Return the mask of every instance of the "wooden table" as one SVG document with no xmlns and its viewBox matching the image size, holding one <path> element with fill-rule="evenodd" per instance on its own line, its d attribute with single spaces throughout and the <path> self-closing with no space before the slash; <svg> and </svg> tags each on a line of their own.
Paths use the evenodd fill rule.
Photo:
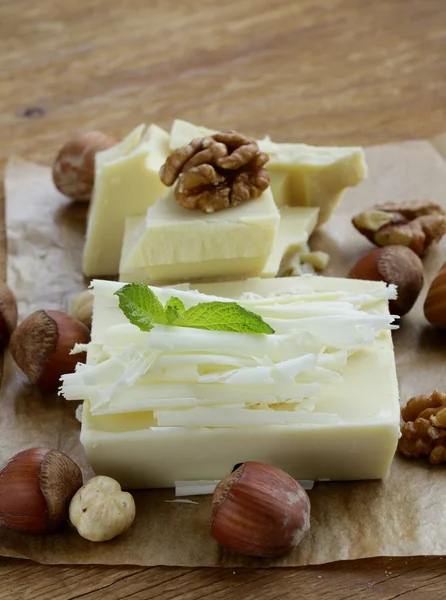
<svg viewBox="0 0 446 600">
<path fill-rule="evenodd" d="M 96 128 L 122 135 L 139 122 L 155 122 L 167 128 L 175 116 L 218 128 L 236 128 L 257 136 L 270 135 L 278 141 L 303 141 L 316 144 L 373 144 L 393 140 L 428 137 L 446 129 L 446 6 L 443 0 L 376 0 L 367 4 L 361 0 L 181 0 L 147 1 L 79 0 L 73 3 L 56 0 L 3 0 L 0 4 L 0 157 L 3 162 L 12 152 L 49 165 L 58 147 L 74 130 Z M 0 560 L 0 600 L 23 600 L 129 598 L 139 600 L 152 598 L 192 600 L 196 598 L 267 599 L 275 598 L 340 599 L 446 598 L 443 558 L 380 558 L 292 570 L 245 570 L 42 566 L 22 561 Z"/>
</svg>

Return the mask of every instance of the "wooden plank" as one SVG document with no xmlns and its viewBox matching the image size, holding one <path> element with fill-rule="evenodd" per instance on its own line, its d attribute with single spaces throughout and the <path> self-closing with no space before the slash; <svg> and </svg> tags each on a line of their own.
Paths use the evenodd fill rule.
<svg viewBox="0 0 446 600">
<path fill-rule="evenodd" d="M 285 0 L 276 3 L 269 0 L 229 0 L 219 3 L 209 0 L 165 0 L 159 3 L 131 0 L 112 6 L 105 0 L 62 3 L 57 0 L 0 2 L 0 45 L 2 53 L 0 112 L 0 157 L 14 152 L 48 163 L 69 132 L 82 128 L 106 128 L 120 136 L 136 123 L 151 120 L 168 127 L 173 118 L 180 117 L 221 127 L 236 127 L 257 135 L 268 133 L 280 140 L 304 140 L 311 143 L 373 143 L 431 136 L 445 129 L 446 15 L 439 0 L 376 0 L 366 11 L 361 0 Z"/>
<path fill-rule="evenodd" d="M 359 561 L 334 563 L 327 565 L 297 569 L 179 569 L 159 567 L 146 569 L 137 567 L 63 567 L 36 565 L 25 561 L 8 561 L 0 558 L 0 573 L 1 579 L 0 600 L 74 600 L 81 597 L 85 600 L 117 600 L 128 598 L 135 600 L 161 599 L 166 600 L 193 600 L 201 598 L 241 600 L 270 600 L 281 597 L 285 600 L 299 598 L 322 598 L 326 600 L 351 599 L 360 598 L 366 600 L 386 599 L 391 600 L 402 595 L 407 600 L 416 600 L 425 595 L 433 600 L 444 598 L 444 561 L 442 557 L 425 559 L 413 558 L 383 558 Z"/>
<path fill-rule="evenodd" d="M 52 0 L 0 2 L 0 48 L 3 61 L 0 70 L 0 160 L 14 153 L 48 164 L 69 133 L 79 129 L 100 128 L 121 136 L 137 123 L 154 121 L 168 128 L 175 116 L 221 128 L 234 127 L 259 136 L 267 134 L 278 140 L 299 140 L 319 144 L 373 144 L 393 140 L 430 137 L 446 129 L 446 13 L 440 0 L 377 0 L 366 7 L 361 0 L 281 0 L 228 0 L 218 3 L 212 0 L 166 0 L 157 3 L 138 0 L 112 3 L 105 0 L 66 2 Z M 377 559 L 290 570 L 245 570 L 90 567 L 53 567 L 12 560 L 0 560 L 0 600 L 99 599 L 217 599 L 324 598 L 331 600 L 354 598 L 444 598 L 444 564 L 441 558 Z M 0 270 L 5 274 L 4 223 L 0 218 Z"/>
</svg>

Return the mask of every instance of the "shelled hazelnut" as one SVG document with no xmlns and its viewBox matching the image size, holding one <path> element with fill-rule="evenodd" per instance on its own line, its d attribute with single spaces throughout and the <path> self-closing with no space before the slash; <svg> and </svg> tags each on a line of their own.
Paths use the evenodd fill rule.
<svg viewBox="0 0 446 600">
<path fill-rule="evenodd" d="M 118 482 L 108 476 L 96 476 L 91 479 L 81 488 L 77 491 L 70 503 L 69 512 L 70 520 L 82 537 L 92 542 L 101 542 L 110 540 L 125 532 L 131 525 L 135 517 L 135 504 L 132 495 L 127 492 L 122 491 Z"/>
<path fill-rule="evenodd" d="M 71 304 L 70 311 L 70 315 L 75 319 L 79 321 L 85 325 L 90 330 L 92 325 L 93 305 L 93 295 L 90 290 L 85 290 L 78 294 L 73 300 Z"/>
</svg>

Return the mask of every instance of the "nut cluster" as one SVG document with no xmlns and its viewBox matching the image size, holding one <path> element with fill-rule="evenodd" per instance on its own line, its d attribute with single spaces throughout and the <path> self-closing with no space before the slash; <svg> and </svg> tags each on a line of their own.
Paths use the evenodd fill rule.
<svg viewBox="0 0 446 600">
<path fill-rule="evenodd" d="M 446 393 L 435 391 L 430 396 L 422 395 L 411 398 L 401 412 L 402 419 L 406 422 L 401 426 L 401 435 L 398 445 L 398 450 L 405 456 L 411 458 L 428 457 L 431 464 L 438 464 L 446 462 Z"/>
<path fill-rule="evenodd" d="M 379 247 L 363 256 L 351 269 L 349 276 L 357 279 L 380 280 L 398 287 L 398 298 L 390 303 L 391 312 L 401 316 L 409 312 L 415 303 L 422 289 L 424 280 L 424 269 L 421 260 L 433 244 L 439 241 L 446 232 L 446 214 L 438 204 L 428 201 L 421 202 L 391 203 L 378 205 L 373 209 L 353 217 L 352 221 L 356 229 Z M 446 330 L 446 262 L 430 285 L 424 306 L 424 313 L 427 321 L 436 327 Z"/>
<path fill-rule="evenodd" d="M 176 182 L 174 192 L 176 200 L 184 207 L 191 210 L 198 209 L 206 213 L 211 213 L 242 204 L 250 200 L 257 199 L 268 186 L 270 181 L 268 173 L 264 167 L 269 158 L 267 154 L 259 151 L 257 143 L 254 139 L 233 131 L 229 131 L 202 138 L 193 139 L 187 146 L 175 150 L 167 159 L 160 172 L 161 181 L 167 186 L 171 186 Z"/>
<path fill-rule="evenodd" d="M 446 232 L 446 215 L 443 209 L 436 203 L 429 201 L 414 201 L 410 202 L 378 204 L 372 209 L 353 217 L 352 222 L 358 231 L 364 235 L 373 243 L 378 246 L 401 245 L 411 248 L 418 256 L 423 257 L 433 243 L 438 242 Z"/>
</svg>

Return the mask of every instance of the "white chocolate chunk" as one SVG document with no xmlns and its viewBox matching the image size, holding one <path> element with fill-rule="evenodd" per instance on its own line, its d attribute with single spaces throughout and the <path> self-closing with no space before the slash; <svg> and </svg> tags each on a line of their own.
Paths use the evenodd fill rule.
<svg viewBox="0 0 446 600">
<path fill-rule="evenodd" d="M 310 208 L 282 206 L 280 209 L 280 222 L 278 231 L 272 252 L 265 267 L 261 273 L 261 277 L 274 277 L 278 275 L 280 270 L 281 264 L 285 257 L 292 257 L 306 245 L 317 224 L 319 211 L 319 208 Z"/>
<path fill-rule="evenodd" d="M 305 246 L 317 223 L 319 208 L 290 207 L 285 206 L 280 209 L 280 221 L 272 250 L 259 277 L 275 277 L 279 272 L 280 266 L 284 256 L 294 256 L 299 250 Z M 129 268 L 127 260 L 138 244 L 143 244 L 143 237 L 149 233 L 150 224 L 145 217 L 135 217 L 127 219 L 121 258 L 120 274 L 119 279 L 124 282 L 142 282 L 151 283 L 152 281 L 147 272 L 148 267 Z M 237 278 L 236 268 L 231 276 L 223 275 L 219 265 L 215 264 L 216 275 L 212 279 L 216 281 Z M 202 265 L 197 262 L 194 274 L 192 266 L 189 281 L 198 281 L 203 278 Z M 187 221 L 184 226 L 190 227 Z"/>
<path fill-rule="evenodd" d="M 173 122 L 170 134 L 170 140 L 169 145 L 171 150 L 175 150 L 189 144 L 192 139 L 199 137 L 206 137 L 217 133 L 217 130 L 210 129 L 202 126 L 197 126 L 184 120 L 176 119 Z"/>
<path fill-rule="evenodd" d="M 293 252 L 288 251 L 283 255 L 279 269 L 278 275 L 281 277 L 288 276 L 300 276 L 306 274 L 316 274 L 316 271 L 323 271 L 329 263 L 330 257 L 327 253 L 320 251 L 315 251 L 313 252 L 309 249 L 308 244 L 303 244 L 301 248 Z"/>
<path fill-rule="evenodd" d="M 127 280 L 127 273 L 140 273 L 142 281 L 163 285 L 183 281 L 223 278 L 243 278 L 257 276 L 262 272 L 273 249 L 280 220 L 279 214 L 269 187 L 260 198 L 236 207 L 208 214 L 197 210 L 189 211 L 176 202 L 172 190 L 147 211 L 145 224 L 138 220 L 129 220 L 127 224 L 120 267 L 121 280 Z"/>
<path fill-rule="evenodd" d="M 167 133 L 155 125 L 151 125 L 145 133 L 145 126 L 138 127 L 117 145 L 96 155 L 95 184 L 88 217 L 87 233 L 83 261 L 83 273 L 88 276 L 117 275 L 119 271 L 119 264 L 126 217 L 144 214 L 160 195 L 165 195 L 166 189 L 159 179 L 159 170 L 169 154 L 169 137 Z"/>
<path fill-rule="evenodd" d="M 305 252 L 300 252 L 299 256 L 302 263 L 306 263 L 310 264 L 319 271 L 323 271 L 328 265 L 330 258 L 329 254 L 321 251 L 303 251 Z"/>
</svg>

